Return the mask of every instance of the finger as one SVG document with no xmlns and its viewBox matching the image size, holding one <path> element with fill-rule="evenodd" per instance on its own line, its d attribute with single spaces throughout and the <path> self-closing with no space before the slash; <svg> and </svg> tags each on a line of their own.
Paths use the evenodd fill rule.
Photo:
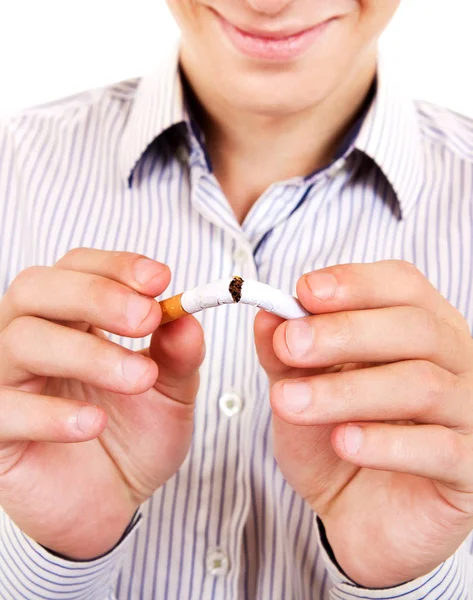
<svg viewBox="0 0 473 600">
<path fill-rule="evenodd" d="M 78 401 L 39 395 L 0 386 L 0 443 L 23 441 L 76 442 L 90 440 L 98 436 L 106 426 L 107 416 L 103 410 L 95 405 L 82 403 Z"/>
<path fill-rule="evenodd" d="M 161 309 L 154 299 L 138 294 L 125 285 L 98 275 L 45 267 L 33 267 L 20 273 L 6 293 L 0 305 L 0 331 L 15 319 L 24 315 L 30 315 L 56 321 L 86 323 L 113 333 L 130 337 L 142 337 L 152 332 L 159 324 L 161 317 Z"/>
<path fill-rule="evenodd" d="M 277 379 L 288 374 L 291 370 L 287 365 L 278 358 L 274 350 L 273 343 L 274 334 L 278 327 L 285 321 L 277 316 L 269 313 L 261 309 L 255 317 L 254 326 L 254 332 L 255 344 L 258 357 L 260 363 L 270 379 Z"/>
<path fill-rule="evenodd" d="M 119 251 L 107 251 L 90 248 L 77 248 L 70 251 L 56 263 L 55 267 L 62 269 L 97 275 L 119 282 L 145 295 L 155 297 L 163 293 L 169 284 L 171 275 L 168 266 L 139 254 Z"/>
<path fill-rule="evenodd" d="M 158 370 L 154 361 L 110 341 L 34 317 L 22 317 L 12 322 L 0 335 L 0 384 L 7 386 L 20 385 L 35 376 L 71 378 L 111 391 L 129 394 L 138 394 L 151 388 L 157 378 Z"/>
<path fill-rule="evenodd" d="M 437 318 L 422 308 L 402 306 L 382 309 L 325 314 L 284 322 L 274 334 L 274 348 L 279 359 L 289 366 L 305 368 L 321 368 L 349 362 L 370 362 L 381 363 L 412 359 L 427 360 L 455 373 L 459 373 L 469 370 L 473 361 L 473 342 L 470 335 L 466 335 L 442 319 Z"/>
<path fill-rule="evenodd" d="M 332 433 L 332 444 L 334 449 L 341 458 L 356 465 L 378 470 L 398 472 L 424 477 L 471 492 L 473 488 L 472 468 L 473 464 L 473 454 L 469 437 L 437 425 L 417 425 L 413 426 L 381 424 L 350 424 L 336 427 Z"/>
<path fill-rule="evenodd" d="M 306 309 L 315 314 L 331 312 L 361 310 L 397 306 L 418 306 L 442 318 L 449 319 L 464 332 L 469 332 L 468 325 L 460 313 L 450 304 L 441 295 L 420 271 L 410 263 L 398 260 L 390 260 L 366 264 L 350 264 L 333 266 L 306 274 L 297 283 L 297 295 Z"/>
<path fill-rule="evenodd" d="M 292 378 L 296 379 L 315 374 L 317 372 L 313 369 L 303 369 L 291 367 L 281 361 L 275 353 L 273 341 L 274 334 L 278 327 L 285 321 L 279 317 L 260 309 L 255 318 L 254 326 L 255 344 L 259 361 L 266 373 L 271 385 L 283 378 Z"/>
<path fill-rule="evenodd" d="M 200 324 L 194 317 L 189 316 L 162 326 L 152 336 L 150 346 L 147 353 L 159 366 L 159 375 L 154 387 L 161 393 L 168 397 L 183 403 L 193 403 L 198 390 L 199 380 L 198 370 L 204 359 L 205 353 L 204 334 Z"/>
<path fill-rule="evenodd" d="M 458 429 L 465 432 L 473 427 L 472 390 L 466 381 L 431 363 L 420 361 L 405 361 L 376 367 L 315 376 L 296 380 L 285 380 L 277 383 L 271 390 L 271 404 L 274 412 L 281 420 L 298 425 L 322 425 L 360 421 L 411 421 L 427 424 L 437 424 Z"/>
</svg>

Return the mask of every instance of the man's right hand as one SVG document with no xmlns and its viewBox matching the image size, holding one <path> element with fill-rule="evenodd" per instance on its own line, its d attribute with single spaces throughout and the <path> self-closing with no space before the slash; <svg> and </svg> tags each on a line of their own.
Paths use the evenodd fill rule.
<svg viewBox="0 0 473 600">
<path fill-rule="evenodd" d="M 72 559 L 91 559 L 105 553 L 118 541 L 137 508 L 175 473 L 186 457 L 192 436 L 194 403 L 199 383 L 198 370 L 205 353 L 202 328 L 192 316 L 158 328 L 162 312 L 154 298 L 165 290 L 171 280 L 168 267 L 135 254 L 80 248 L 69 252 L 53 267 L 32 267 L 20 273 L 0 301 L 0 506 L 21 529 L 39 543 Z M 134 338 L 152 335 L 150 347 L 140 352 L 133 352 L 109 340 L 103 331 Z"/>
</svg>

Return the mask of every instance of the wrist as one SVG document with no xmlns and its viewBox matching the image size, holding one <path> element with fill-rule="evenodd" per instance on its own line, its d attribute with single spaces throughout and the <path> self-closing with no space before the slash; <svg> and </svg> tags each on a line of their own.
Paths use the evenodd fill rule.
<svg viewBox="0 0 473 600">
<path fill-rule="evenodd" d="M 136 507 L 132 510 L 113 515 L 113 519 L 104 518 L 101 522 L 96 516 L 83 514 L 75 523 L 70 523 L 67 527 L 59 525 L 58 530 L 45 536 L 31 536 L 50 553 L 62 559 L 77 562 L 93 561 L 103 557 L 113 551 L 135 526 L 141 517 Z"/>
<path fill-rule="evenodd" d="M 423 569 L 419 566 L 416 573 L 414 564 L 406 566 L 401 558 L 405 556 L 405 552 L 400 552 L 395 558 L 385 552 L 386 546 L 382 547 L 375 533 L 369 534 L 363 531 L 362 525 L 353 524 L 350 530 L 341 529 L 328 518 L 324 517 L 323 521 L 318 516 L 319 536 L 328 558 L 341 576 L 357 587 L 367 589 L 389 589 L 401 586 L 430 572 L 436 565 L 429 566 Z"/>
<path fill-rule="evenodd" d="M 139 522 L 141 520 L 142 516 L 139 511 L 139 509 L 137 509 L 134 514 L 118 541 L 107 551 L 92 558 L 77 558 L 67 555 L 60 553 L 44 546 L 43 548 L 53 555 L 64 560 L 75 562 L 87 562 L 93 560 L 98 560 L 104 558 L 108 555 L 112 553 L 128 536 L 133 530 Z"/>
</svg>

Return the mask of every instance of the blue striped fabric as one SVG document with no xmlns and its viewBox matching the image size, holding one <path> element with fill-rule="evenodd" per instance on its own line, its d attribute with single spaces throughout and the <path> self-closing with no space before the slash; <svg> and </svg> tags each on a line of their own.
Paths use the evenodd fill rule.
<svg viewBox="0 0 473 600">
<path fill-rule="evenodd" d="M 0 292 L 4 292 L 18 273 L 29 265 L 51 265 L 72 248 L 82 246 L 141 253 L 169 264 L 174 275 L 167 295 L 235 273 L 260 280 L 292 293 L 300 274 L 332 264 L 398 258 L 415 263 L 446 298 L 460 310 L 473 328 L 473 122 L 448 110 L 406 98 L 383 68 L 379 68 L 377 93 L 358 134 L 342 156 L 328 168 L 308 178 L 296 177 L 269 187 L 240 226 L 208 166 L 202 146 L 191 132 L 177 68 L 177 53 L 174 49 L 153 74 L 34 108 L 0 120 Z M 321 543 L 313 513 L 285 482 L 273 458 L 267 382 L 256 358 L 252 330 L 255 310 L 247 306 L 226 306 L 198 315 L 205 329 L 208 350 L 197 402 L 194 441 L 186 461 L 178 473 L 141 508 L 141 518 L 123 542 L 108 555 L 96 561 L 75 564 L 52 555 L 21 532 L 5 513 L 0 511 L 0 598 L 109 600 L 114 599 L 174 600 L 199 599 L 231 600 L 392 598 L 473 599 L 472 537 L 454 555 L 430 575 L 395 589 L 372 591 L 355 588 L 334 566 Z M 242 402 L 242 410 L 230 416 L 221 408 L 220 398 L 230 392 Z M 150 341 L 110 337 L 127 347 L 140 349 Z"/>
</svg>

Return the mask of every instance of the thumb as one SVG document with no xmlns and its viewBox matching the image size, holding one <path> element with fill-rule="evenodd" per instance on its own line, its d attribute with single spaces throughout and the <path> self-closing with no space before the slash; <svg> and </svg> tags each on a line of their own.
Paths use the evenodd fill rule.
<svg viewBox="0 0 473 600">
<path fill-rule="evenodd" d="M 274 385 L 285 378 L 291 380 L 315 374 L 315 370 L 298 369 L 285 365 L 276 355 L 273 345 L 273 339 L 276 331 L 284 321 L 272 314 L 260 310 L 255 319 L 254 328 L 256 348 L 259 360 L 269 379 L 272 390 L 271 395 L 271 407 L 273 411 L 273 443 L 274 455 L 287 482 L 305 499 L 314 498 L 327 486 L 327 481 L 333 474 L 335 466 L 340 462 L 331 445 L 332 426 L 317 426 L 297 425 L 287 421 L 287 411 L 280 410 L 281 394 Z"/>
<path fill-rule="evenodd" d="M 254 333 L 256 350 L 260 363 L 267 375 L 271 385 L 284 378 L 292 378 L 301 377 L 303 373 L 301 369 L 290 367 L 281 361 L 278 357 L 275 352 L 273 343 L 275 332 L 285 321 L 279 317 L 261 309 L 256 316 L 254 323 Z"/>
<path fill-rule="evenodd" d="M 155 361 L 159 369 L 158 377 L 154 387 L 159 392 L 179 402 L 192 404 L 198 391 L 199 381 L 199 368 L 203 361 L 205 354 L 204 334 L 200 324 L 192 315 L 167 324 L 158 328 L 152 335 L 150 345 L 147 351 L 150 358 Z"/>
</svg>

